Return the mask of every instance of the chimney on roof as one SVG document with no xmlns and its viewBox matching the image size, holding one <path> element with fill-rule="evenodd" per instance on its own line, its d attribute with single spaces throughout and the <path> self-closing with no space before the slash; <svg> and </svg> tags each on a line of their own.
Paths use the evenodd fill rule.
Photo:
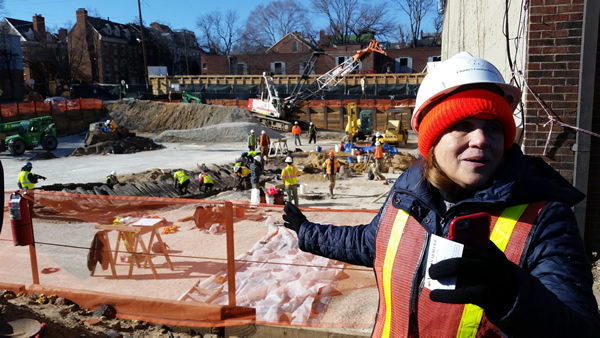
<svg viewBox="0 0 600 338">
<path fill-rule="evenodd" d="M 34 31 L 39 33 L 40 36 L 45 36 L 45 21 L 44 17 L 36 13 L 33 17 L 33 29 Z"/>
<path fill-rule="evenodd" d="M 86 22 L 88 14 L 87 10 L 83 9 L 84 8 L 80 8 L 76 10 L 77 21 L 76 24 L 85 27 Z"/>
<path fill-rule="evenodd" d="M 66 43 L 67 39 L 67 33 L 68 33 L 66 28 L 60 28 L 58 34 L 58 38 L 60 42 Z"/>
</svg>

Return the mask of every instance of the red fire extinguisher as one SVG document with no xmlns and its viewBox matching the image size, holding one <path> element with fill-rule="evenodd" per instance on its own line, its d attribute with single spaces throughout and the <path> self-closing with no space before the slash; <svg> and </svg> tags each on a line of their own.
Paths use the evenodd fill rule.
<svg viewBox="0 0 600 338">
<path fill-rule="evenodd" d="M 29 201 L 17 191 L 11 194 L 8 204 L 12 231 L 13 241 L 15 246 L 26 246 L 34 243 L 31 215 L 29 205 Z"/>
</svg>

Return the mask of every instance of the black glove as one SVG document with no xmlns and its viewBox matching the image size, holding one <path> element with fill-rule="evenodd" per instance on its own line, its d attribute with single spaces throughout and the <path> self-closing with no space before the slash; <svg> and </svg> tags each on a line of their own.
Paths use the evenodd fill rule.
<svg viewBox="0 0 600 338">
<path fill-rule="evenodd" d="M 299 233 L 299 229 L 303 222 L 307 221 L 306 217 L 302 213 L 297 206 L 289 202 L 287 202 L 284 208 L 285 213 L 282 217 L 284 221 L 284 226 L 289 229 L 293 230 L 297 233 Z"/>
<path fill-rule="evenodd" d="M 456 304 L 474 304 L 484 309 L 486 316 L 490 319 L 496 319 L 506 315 L 513 305 L 517 297 L 518 287 L 514 269 L 515 265 L 507 259 L 503 252 L 490 242 L 486 251 L 464 246 L 462 258 L 453 258 L 445 260 L 431 266 L 429 272 L 431 278 L 439 279 L 453 276 L 457 276 L 456 290 L 433 290 L 430 294 L 430 299 L 437 302 Z"/>
</svg>

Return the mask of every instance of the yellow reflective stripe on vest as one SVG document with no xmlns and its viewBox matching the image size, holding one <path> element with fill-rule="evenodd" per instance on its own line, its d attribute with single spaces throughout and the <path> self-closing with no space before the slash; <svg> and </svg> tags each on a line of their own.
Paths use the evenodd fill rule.
<svg viewBox="0 0 600 338">
<path fill-rule="evenodd" d="M 382 282 L 385 302 L 386 302 L 386 315 L 382 333 L 382 337 L 389 337 L 390 333 L 390 327 L 392 319 L 391 306 L 391 288 L 392 280 L 391 282 L 392 270 L 397 250 L 409 216 L 407 212 L 403 210 L 398 210 L 393 226 L 388 243 L 385 256 L 382 274 L 383 274 Z"/>
<path fill-rule="evenodd" d="M 490 236 L 490 240 L 504 253 L 513 230 L 517 222 L 528 205 L 528 203 L 507 208 L 504 210 L 497 220 Z M 481 307 L 473 304 L 465 304 L 461 321 L 457 333 L 457 337 L 475 337 L 477 333 L 484 311 Z"/>
</svg>

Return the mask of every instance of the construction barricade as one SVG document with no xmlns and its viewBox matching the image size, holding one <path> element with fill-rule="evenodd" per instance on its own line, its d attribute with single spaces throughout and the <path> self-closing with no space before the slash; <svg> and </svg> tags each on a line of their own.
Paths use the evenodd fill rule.
<svg viewBox="0 0 600 338">
<path fill-rule="evenodd" d="M 300 251 L 295 233 L 282 225 L 282 206 L 234 201 L 219 201 L 100 195 L 85 195 L 35 190 L 32 221 L 35 241 L 32 259 L 30 247 L 14 246 L 7 225 L 0 235 L 0 259 L 5 262 L 0 270 L 0 288 L 65 297 L 85 308 L 93 310 L 105 304 L 114 305 L 118 317 L 165 324 L 201 327 L 219 327 L 249 324 L 328 328 L 364 333 L 371 332 L 377 308 L 378 294 L 374 274 L 370 268 L 349 265 Z M 317 222 L 350 225 L 366 224 L 375 216 L 376 210 L 338 210 L 305 208 L 304 212 L 308 218 Z M 5 205 L 4 223 L 9 222 L 8 209 Z"/>
</svg>

